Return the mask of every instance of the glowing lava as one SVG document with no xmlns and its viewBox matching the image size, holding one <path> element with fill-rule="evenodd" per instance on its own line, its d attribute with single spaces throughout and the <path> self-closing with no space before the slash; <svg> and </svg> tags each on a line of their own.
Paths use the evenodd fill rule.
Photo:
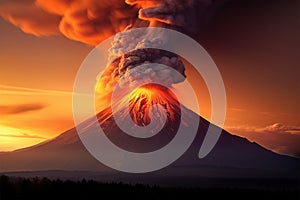
<svg viewBox="0 0 300 200">
<path fill-rule="evenodd" d="M 148 84 L 134 90 L 134 91 L 129 94 L 129 103 L 128 108 L 131 116 L 136 125 L 143 126 L 148 125 L 151 121 L 151 117 L 156 117 L 163 123 L 162 117 L 163 115 L 162 111 L 167 114 L 167 121 L 172 121 L 175 119 L 175 115 L 180 111 L 179 103 L 176 97 L 171 90 L 163 86 L 155 84 Z M 159 109 L 158 105 L 162 106 L 165 109 Z M 157 109 L 152 109 L 156 107 Z"/>
</svg>

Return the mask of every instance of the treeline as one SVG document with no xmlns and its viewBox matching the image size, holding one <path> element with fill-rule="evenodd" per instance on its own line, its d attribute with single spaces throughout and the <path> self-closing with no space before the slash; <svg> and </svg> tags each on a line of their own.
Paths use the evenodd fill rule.
<svg viewBox="0 0 300 200">
<path fill-rule="evenodd" d="M 66 200 L 69 199 L 73 200 L 78 199 L 86 200 L 91 199 L 105 199 L 128 198 L 132 200 L 139 199 L 139 200 L 172 199 L 213 199 L 217 198 L 226 199 L 277 199 L 299 199 L 299 189 L 245 189 L 229 188 L 225 189 L 217 188 L 172 188 L 153 186 L 138 184 L 133 185 L 121 183 L 103 183 L 90 180 L 73 181 L 51 180 L 47 178 L 16 178 L 4 176 L 0 176 L 0 200 L 9 200 L 18 199 L 22 200 L 27 199 L 35 200 L 62 199 Z"/>
</svg>

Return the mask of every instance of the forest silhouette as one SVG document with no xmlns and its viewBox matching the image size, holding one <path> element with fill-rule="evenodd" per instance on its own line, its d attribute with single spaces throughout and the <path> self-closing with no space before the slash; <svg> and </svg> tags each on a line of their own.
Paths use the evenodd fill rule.
<svg viewBox="0 0 300 200">
<path fill-rule="evenodd" d="M 140 184 L 110 183 L 103 183 L 84 179 L 80 181 L 62 180 L 59 179 L 53 180 L 46 178 L 28 178 L 10 177 L 3 175 L 0 178 L 0 200 L 21 199 L 41 200 L 54 199 L 100 199 L 111 198 L 109 199 L 123 198 L 147 200 L 148 199 L 200 199 L 213 199 L 217 198 L 244 199 L 299 199 L 299 188 L 264 188 L 266 189 L 258 188 L 200 188 L 168 187 L 152 186 Z"/>
</svg>

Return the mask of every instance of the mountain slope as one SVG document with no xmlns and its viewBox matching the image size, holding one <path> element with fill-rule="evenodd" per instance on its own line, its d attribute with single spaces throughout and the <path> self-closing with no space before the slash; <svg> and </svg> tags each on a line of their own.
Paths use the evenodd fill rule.
<svg viewBox="0 0 300 200">
<path fill-rule="evenodd" d="M 286 156 L 279 155 L 266 149 L 255 143 L 251 143 L 246 139 L 231 134 L 223 130 L 218 142 L 208 156 L 202 159 L 198 159 L 198 153 L 210 123 L 185 107 L 181 105 L 181 112 L 182 118 L 180 118 L 179 105 L 175 101 L 170 105 L 164 103 L 166 100 L 164 96 L 158 94 L 159 97 L 151 95 L 156 102 L 148 101 L 148 102 L 164 104 L 168 111 L 166 123 L 160 133 L 152 137 L 143 139 L 131 137 L 121 131 L 114 120 L 110 107 L 97 115 L 99 121 L 94 121 L 90 119 L 82 123 L 81 126 L 88 130 L 94 130 L 100 124 L 108 138 L 117 145 L 130 151 L 139 152 L 146 152 L 161 148 L 173 139 L 181 119 L 183 120 L 185 133 L 189 135 L 189 128 L 191 124 L 199 123 L 199 126 L 196 137 L 189 149 L 176 161 L 168 167 L 158 171 L 141 175 L 125 174 L 116 171 L 105 166 L 90 155 L 83 145 L 79 137 L 75 128 L 69 130 L 57 137 L 53 139 L 31 147 L 11 152 L 0 154 L 0 172 L 25 171 L 63 170 L 72 171 L 94 171 L 104 176 L 114 174 L 127 179 L 144 177 L 146 181 L 156 177 L 161 180 L 167 177 L 189 177 L 193 178 L 200 177 L 236 177 L 240 178 L 259 177 L 299 177 L 299 159 Z M 132 118 L 143 125 L 149 123 L 148 119 L 145 115 L 145 110 L 151 111 L 145 106 L 147 101 L 142 100 L 138 100 L 139 104 L 134 103 L 130 110 L 135 112 L 130 112 Z"/>
<path fill-rule="evenodd" d="M 299 168 L 299 160 L 291 157 L 279 155 L 263 148 L 257 144 L 249 142 L 247 139 L 233 135 L 223 130 L 221 136 L 213 151 L 205 158 L 200 160 L 197 156 L 205 134 L 209 124 L 205 119 L 201 118 L 197 135 L 191 146 L 185 154 L 170 166 L 160 171 L 171 171 L 179 169 L 184 173 L 181 175 L 194 174 L 203 174 L 202 167 L 210 170 L 214 176 L 227 176 L 225 169 L 240 169 L 245 171 L 245 176 L 251 175 L 251 173 L 260 172 L 257 176 L 270 174 L 270 176 L 274 175 L 283 176 L 290 176 L 295 174 Z M 81 142 L 75 128 L 74 128 L 53 139 L 31 147 L 11 152 L 0 154 L 0 171 L 24 171 L 47 170 L 81 170 L 105 172 L 115 172 L 100 163 L 89 154 Z M 110 124 L 110 129 L 109 133 L 112 134 L 120 131 L 115 124 Z M 138 145 L 131 148 L 141 151 L 150 148 L 144 145 Z M 193 113 L 192 113 L 192 117 L 200 117 Z"/>
</svg>

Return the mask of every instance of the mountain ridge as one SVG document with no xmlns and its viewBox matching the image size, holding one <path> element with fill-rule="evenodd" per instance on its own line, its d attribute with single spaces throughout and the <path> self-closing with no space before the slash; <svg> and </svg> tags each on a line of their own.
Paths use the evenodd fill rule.
<svg viewBox="0 0 300 200">
<path fill-rule="evenodd" d="M 198 159 L 198 154 L 210 122 L 183 106 L 182 108 L 183 112 L 188 114 L 187 123 L 193 123 L 198 116 L 199 120 L 199 126 L 197 134 L 193 142 L 186 152 L 177 160 L 169 166 L 160 170 L 154 172 L 138 175 L 119 172 L 104 165 L 91 156 L 82 143 L 75 128 L 70 129 L 54 138 L 30 147 L 0 154 L 0 173 L 13 173 L 31 171 L 47 171 L 56 170 L 86 172 L 87 177 L 90 171 L 95 173 L 93 177 L 96 178 L 96 174 L 108 180 L 120 181 L 121 180 L 131 180 L 136 181 L 144 177 L 146 183 L 151 180 L 161 181 L 165 179 L 181 178 L 194 180 L 198 178 L 209 177 L 214 178 L 267 178 L 299 178 L 300 159 L 277 154 L 264 148 L 255 142 L 251 142 L 245 138 L 240 137 L 223 130 L 219 139 L 213 150 L 203 159 Z M 108 109 L 99 113 L 97 122 L 89 120 L 84 122 L 87 128 L 94 128 L 100 124 L 104 130 L 110 127 L 110 132 L 109 136 L 112 141 L 119 139 L 127 144 L 126 148 L 130 150 L 136 150 L 139 152 L 143 152 L 153 148 L 152 143 L 134 144 L 137 140 L 128 139 L 115 133 L 120 132 L 120 130 L 113 120 L 112 116 L 106 118 L 111 111 Z M 162 135 L 165 139 L 153 141 L 158 141 L 158 146 L 169 141 L 172 137 Z M 161 130 L 168 134 L 168 127 L 166 126 Z"/>
</svg>

